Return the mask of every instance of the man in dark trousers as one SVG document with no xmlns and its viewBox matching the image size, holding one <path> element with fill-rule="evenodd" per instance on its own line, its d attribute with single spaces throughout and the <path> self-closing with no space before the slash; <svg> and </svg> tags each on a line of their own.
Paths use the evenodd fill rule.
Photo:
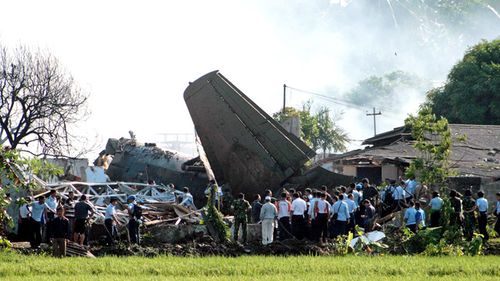
<svg viewBox="0 0 500 281">
<path fill-rule="evenodd" d="M 109 204 L 106 208 L 105 215 L 105 224 L 107 236 L 106 243 L 108 245 L 113 245 L 115 242 L 115 238 L 117 235 L 116 225 L 121 225 L 116 214 L 116 206 L 118 203 L 118 199 L 116 198 L 111 198 Z"/>
<path fill-rule="evenodd" d="M 23 241 L 29 241 L 30 239 L 31 225 L 31 218 L 32 214 L 31 207 L 31 198 L 29 197 L 25 197 L 26 203 L 22 204 L 19 209 L 18 228 L 18 234 L 19 238 Z"/>
<path fill-rule="evenodd" d="M 127 210 L 128 210 L 129 218 L 128 226 L 130 243 L 136 244 L 140 244 L 140 225 L 142 222 L 142 207 L 137 204 L 135 196 L 132 195 L 127 198 L 128 203 Z"/>
<path fill-rule="evenodd" d="M 52 227 L 53 249 L 53 255 L 56 257 L 62 257 L 66 256 L 66 239 L 68 239 L 70 235 L 69 221 L 64 215 L 64 208 L 58 207 L 56 213 L 57 215 L 52 222 Z"/>
<path fill-rule="evenodd" d="M 305 237 L 305 226 L 306 228 L 305 214 L 307 210 L 307 204 L 301 197 L 300 199 L 300 194 L 297 192 L 293 194 L 293 200 L 291 205 L 292 221 L 292 234 L 296 239 L 301 240 Z"/>
<path fill-rule="evenodd" d="M 38 201 L 31 204 L 31 213 L 32 211 L 31 220 L 31 237 L 30 241 L 32 249 L 38 249 L 42 241 L 42 228 L 44 224 L 47 220 L 47 206 L 45 202 L 45 196 L 39 196 Z"/>
<path fill-rule="evenodd" d="M 258 194 L 256 194 L 252 203 L 252 223 L 258 223 L 260 220 L 260 211 L 262 207 L 263 204 L 261 202 L 261 196 Z"/>
<path fill-rule="evenodd" d="M 480 234 L 482 234 L 485 241 L 489 240 L 489 235 L 487 231 L 487 227 L 488 213 L 487 215 L 488 207 L 488 202 L 486 198 L 484 198 L 484 192 L 482 191 L 477 192 L 478 197 L 476 203 L 477 209 L 479 213 L 478 222 L 478 227 Z"/>
<path fill-rule="evenodd" d="M 87 231 L 87 222 L 89 218 L 93 216 L 94 212 L 92 207 L 88 201 L 86 195 L 82 195 L 79 202 L 75 204 L 74 210 L 75 214 L 75 223 L 74 228 L 73 241 L 82 245 L 83 245 Z"/>
<path fill-rule="evenodd" d="M 281 200 L 278 202 L 277 207 L 278 215 L 277 213 L 278 222 L 279 240 L 282 240 L 289 239 L 291 235 L 291 226 L 290 222 L 291 208 L 291 204 L 287 199 L 287 194 L 288 193 L 284 192 L 281 195 Z"/>
</svg>

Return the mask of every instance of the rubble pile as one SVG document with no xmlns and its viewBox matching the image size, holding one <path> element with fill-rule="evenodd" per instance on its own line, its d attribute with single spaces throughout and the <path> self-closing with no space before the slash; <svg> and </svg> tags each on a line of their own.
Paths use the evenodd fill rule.
<svg viewBox="0 0 500 281">
<path fill-rule="evenodd" d="M 105 210 L 110 198 L 118 198 L 120 203 L 117 209 L 117 215 L 120 222 L 125 225 L 128 221 L 129 216 L 126 210 L 127 197 L 133 195 L 143 208 L 143 222 L 145 227 L 162 226 L 160 225 L 199 224 L 201 221 L 201 213 L 197 210 L 192 210 L 177 204 L 177 198 L 176 191 L 169 186 L 121 182 L 105 183 L 65 182 L 61 183 L 44 185 L 42 190 L 34 197 L 45 196 L 52 190 L 56 190 L 63 200 L 67 200 L 69 192 L 74 192 L 77 201 L 83 193 L 89 198 L 89 202 L 94 210 L 94 216 L 91 220 L 91 224 L 96 224 L 103 225 Z"/>
<path fill-rule="evenodd" d="M 245 245 L 233 242 L 219 243 L 215 242 L 210 236 L 204 236 L 195 240 L 184 243 L 179 243 L 175 244 L 169 243 L 157 243 L 151 244 L 145 243 L 142 246 L 121 244 L 112 247 L 96 246 L 91 248 L 92 253 L 96 256 L 141 256 L 152 257 L 162 255 L 185 256 L 193 256 L 197 257 L 206 256 L 223 256 L 234 257 L 248 255 L 255 255 L 294 256 L 305 255 L 328 256 L 339 255 L 339 245 L 333 243 L 323 244 L 319 244 L 307 241 L 292 240 L 276 241 L 274 243 L 264 246 L 258 241 L 251 242 Z"/>
</svg>

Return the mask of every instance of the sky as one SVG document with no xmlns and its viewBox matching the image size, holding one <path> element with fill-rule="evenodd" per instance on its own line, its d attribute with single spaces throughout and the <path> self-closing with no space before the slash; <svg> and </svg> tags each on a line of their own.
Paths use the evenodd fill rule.
<svg viewBox="0 0 500 281">
<path fill-rule="evenodd" d="M 218 70 L 270 115 L 282 107 L 283 84 L 339 99 L 360 80 L 368 76 L 398 70 L 410 71 L 431 80 L 437 85 L 443 82 L 449 69 L 461 58 L 468 47 L 483 38 L 490 40 L 500 35 L 500 21 L 466 39 L 443 39 L 445 43 L 438 46 L 412 44 L 418 35 L 421 43 L 423 34 L 402 35 L 412 31 L 401 30 L 387 6 L 380 15 L 366 14 L 360 2 L 344 0 L 208 1 L 112 1 L 0 0 L 2 11 L 0 19 L 0 41 L 2 45 L 12 48 L 22 45 L 51 52 L 89 95 L 89 107 L 91 114 L 74 129 L 76 134 L 87 135 L 97 148 L 86 156 L 93 158 L 103 147 L 108 138 L 128 137 L 128 130 L 133 130 L 139 140 L 146 142 L 156 141 L 159 133 L 193 133 L 194 129 L 182 95 L 189 82 L 213 70 Z M 310 95 L 291 90 L 288 94 L 288 105 L 299 106 L 311 97 L 315 106 L 327 106 L 344 118 L 339 123 L 354 141 L 349 148 L 359 147 L 359 141 L 373 135 L 372 119 L 364 114 L 372 108 L 355 108 L 315 99 Z M 381 132 L 402 125 L 406 114 L 415 112 L 424 98 L 424 93 L 410 93 L 401 102 L 401 109 L 385 109 L 378 118 L 377 131 Z"/>
</svg>

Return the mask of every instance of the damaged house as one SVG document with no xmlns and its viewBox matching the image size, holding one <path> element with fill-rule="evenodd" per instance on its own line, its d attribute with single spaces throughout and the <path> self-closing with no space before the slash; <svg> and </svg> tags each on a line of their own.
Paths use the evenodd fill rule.
<svg viewBox="0 0 500 281">
<path fill-rule="evenodd" d="M 491 195 L 500 190 L 500 126 L 494 125 L 449 124 L 452 136 L 452 146 L 450 160 L 450 166 L 458 172 L 458 176 L 449 179 L 456 189 L 460 190 L 471 186 L 484 189 Z M 367 139 L 362 143 L 367 148 L 352 151 L 338 155 L 334 155 L 321 161 L 317 164 L 331 171 L 359 178 L 368 178 L 371 182 L 380 183 L 386 178 L 396 179 L 404 174 L 405 170 L 413 160 L 419 156 L 419 152 L 414 147 L 414 142 L 409 128 L 402 126 Z"/>
</svg>

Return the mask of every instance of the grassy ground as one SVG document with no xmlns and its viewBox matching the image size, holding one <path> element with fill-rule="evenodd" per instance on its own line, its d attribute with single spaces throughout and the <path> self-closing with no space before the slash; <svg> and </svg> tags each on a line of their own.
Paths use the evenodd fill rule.
<svg viewBox="0 0 500 281">
<path fill-rule="evenodd" d="M 500 256 L 468 257 L 424 257 L 420 256 L 406 257 L 393 256 L 377 257 L 313 257 L 309 256 L 295 257 L 269 257 L 255 256 L 232 258 L 219 257 L 199 258 L 165 257 L 151 258 L 129 257 L 109 257 L 92 259 L 76 258 L 55 259 L 50 257 L 34 256 L 26 256 L 10 253 L 0 253 L 0 280 L 137 280 L 250 280 L 353 280 L 357 281 L 368 280 L 372 281 L 387 280 L 429 280 L 478 280 L 483 281 L 500 280 Z"/>
</svg>

